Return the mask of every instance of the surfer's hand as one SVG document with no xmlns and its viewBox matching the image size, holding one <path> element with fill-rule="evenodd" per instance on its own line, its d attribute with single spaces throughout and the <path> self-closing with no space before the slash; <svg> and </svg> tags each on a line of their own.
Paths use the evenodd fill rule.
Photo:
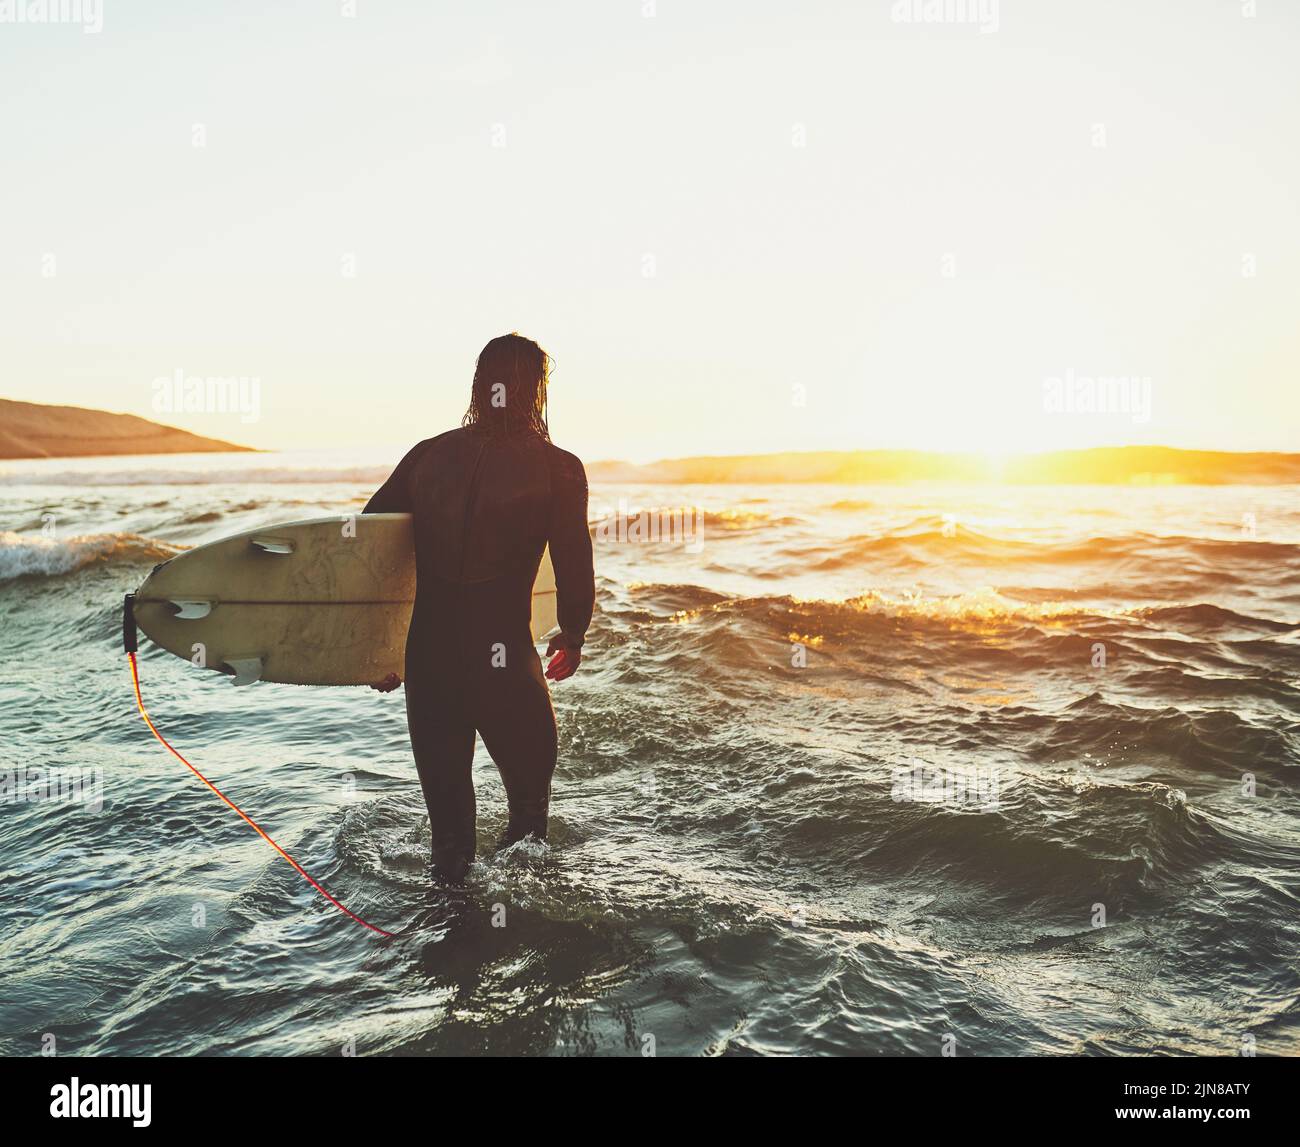
<svg viewBox="0 0 1300 1147">
<path fill-rule="evenodd" d="M 383 679 L 377 683 L 373 684 L 369 687 L 383 693 L 391 692 L 401 684 L 401 678 L 395 673 L 390 673 Z"/>
<path fill-rule="evenodd" d="M 550 680 L 561 681 L 571 676 L 577 669 L 581 661 L 581 649 L 568 644 L 568 638 L 561 632 L 553 637 L 548 644 L 546 655 L 550 659 L 544 675 Z"/>
</svg>

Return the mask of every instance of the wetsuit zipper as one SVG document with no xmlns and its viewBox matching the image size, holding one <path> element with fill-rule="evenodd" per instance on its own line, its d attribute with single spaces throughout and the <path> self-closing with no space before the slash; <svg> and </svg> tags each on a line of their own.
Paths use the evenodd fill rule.
<svg viewBox="0 0 1300 1147">
<path fill-rule="evenodd" d="M 466 501 L 462 526 L 461 549 L 458 573 L 458 585 L 463 587 L 464 581 L 464 571 L 466 559 L 468 531 L 472 509 L 477 493 L 477 477 L 483 453 L 487 445 L 486 441 L 480 443 L 475 459 L 466 496 Z"/>
</svg>

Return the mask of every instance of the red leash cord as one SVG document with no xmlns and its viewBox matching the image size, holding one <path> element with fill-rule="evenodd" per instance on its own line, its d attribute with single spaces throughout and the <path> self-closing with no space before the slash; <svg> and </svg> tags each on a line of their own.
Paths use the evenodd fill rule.
<svg viewBox="0 0 1300 1147">
<path fill-rule="evenodd" d="M 137 704 L 144 721 L 160 743 L 190 769 L 199 779 L 231 808 L 288 862 L 304 878 L 331 903 L 350 918 L 383 937 L 392 938 L 394 934 L 372 924 L 355 914 L 328 892 L 291 856 L 267 833 L 210 781 L 163 737 L 152 721 L 143 702 L 135 651 L 128 650 Z"/>
</svg>

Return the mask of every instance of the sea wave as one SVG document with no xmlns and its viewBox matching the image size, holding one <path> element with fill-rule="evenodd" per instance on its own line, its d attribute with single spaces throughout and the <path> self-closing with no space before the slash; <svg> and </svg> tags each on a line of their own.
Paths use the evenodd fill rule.
<svg viewBox="0 0 1300 1147">
<path fill-rule="evenodd" d="M 1199 602 L 1168 610 L 1054 599 L 1015 601 L 990 588 L 946 596 L 873 590 L 841 599 L 724 595 L 693 584 L 637 584 L 628 587 L 627 599 L 606 604 L 639 626 L 669 626 L 680 631 L 681 639 L 661 632 L 658 645 L 672 656 L 705 656 L 703 672 L 748 670 L 771 661 L 771 642 L 798 644 L 821 659 L 819 664 L 851 679 L 878 674 L 896 684 L 928 673 L 965 686 L 994 689 L 1005 700 L 1039 691 L 1050 677 L 1105 674 L 1138 697 L 1221 703 L 1270 702 L 1294 707 L 1300 699 L 1290 682 L 1300 665 L 1300 646 L 1292 638 L 1299 625 Z M 870 662 L 856 661 L 853 652 L 866 647 L 875 651 Z M 1040 683 L 1030 686 L 1021 674 L 1037 675 Z"/>
<path fill-rule="evenodd" d="M 1251 615 L 1210 603 L 1196 603 L 1176 606 L 1138 608 L 1133 611 L 1135 616 L 1151 619 L 1168 626 L 1183 628 L 1201 628 L 1220 632 L 1226 628 L 1244 628 L 1278 633 L 1300 630 L 1300 623 L 1290 623 Z"/>
<path fill-rule="evenodd" d="M 11 505 L 0 555 L 1 613 L 13 671 L 0 682 L 0 738 L 27 768 L 103 767 L 107 817 L 65 800 L 7 804 L 1 865 L 14 918 L 0 1050 L 20 1054 L 48 1031 L 90 1055 L 328 1054 L 336 1036 L 312 1018 L 343 1006 L 359 1015 L 377 975 L 394 1005 L 356 1035 L 366 1054 L 637 1054 L 631 1019 L 651 1014 L 661 1053 L 932 1054 L 957 1015 L 971 1054 L 1221 1054 L 1240 1031 L 1258 1032 L 1260 1055 L 1296 1052 L 1296 1025 L 1274 1019 L 1297 998 L 1297 770 L 1300 766 L 1300 545 L 1300 521 L 1291 491 L 1252 492 L 1260 536 L 1238 535 L 1241 489 L 1181 491 L 1086 488 L 952 499 L 901 487 L 756 489 L 706 505 L 705 547 L 597 543 L 597 608 L 579 673 L 553 690 L 560 752 L 548 844 L 491 851 L 508 822 L 507 796 L 482 750 L 477 756 L 478 858 L 463 889 L 428 886 L 429 828 L 400 696 L 261 683 L 242 690 L 142 641 L 143 693 L 157 726 L 352 910 L 401 936 L 386 946 L 337 912 L 152 738 L 136 712 L 120 644 L 121 600 L 159 559 L 243 527 L 342 512 L 382 477 L 378 456 L 214 458 L 221 472 L 167 488 L 165 475 L 204 464 L 183 456 L 122 463 L 137 488 L 40 490 L 38 471 L 109 471 L 113 459 L 26 465 L 30 489 L 0 489 Z M 100 889 L 94 929 L 67 926 L 87 892 Z M 646 505 L 671 505 L 694 490 L 635 488 Z M 48 968 L 80 968 L 52 1002 Z M 487 983 L 465 1020 L 460 987 Z M 189 912 L 192 888 L 204 890 L 205 926 Z M 194 996 L 194 967 L 222 989 Z M 314 467 L 334 485 L 295 487 Z M 510 904 L 510 927 L 492 927 L 498 904 Z M 952 504 L 962 521 L 947 523 L 930 508 Z M 140 945 L 142 919 L 158 942 Z M 56 511 L 59 537 L 41 534 Z"/>
<path fill-rule="evenodd" d="M 937 528 L 933 521 L 917 520 L 912 525 L 885 533 L 848 537 L 834 552 L 807 555 L 818 560 L 815 568 L 826 571 L 859 565 L 872 558 L 902 559 L 923 562 L 963 560 L 1071 564 L 1078 566 L 1099 562 L 1160 560 L 1175 553 L 1184 564 L 1191 558 L 1203 559 L 1210 568 L 1230 560 L 1286 561 L 1300 556 L 1300 543 L 1244 537 L 1202 538 L 1146 533 L 1131 533 L 1052 541 L 1002 536 L 964 526 Z"/>
<path fill-rule="evenodd" d="M 791 595 L 731 597 L 697 585 L 636 583 L 629 587 L 643 603 L 668 608 L 674 621 L 687 621 L 708 611 L 776 616 L 793 616 L 819 621 L 870 616 L 894 621 L 905 619 L 959 623 L 963 622 L 1016 621 L 1037 622 L 1072 618 L 1119 616 L 1123 611 L 1112 614 L 1094 607 L 1063 601 L 1019 602 L 1006 598 L 992 588 L 945 596 L 931 596 L 921 593 L 891 593 L 873 589 L 844 598 L 803 598 Z"/>
<path fill-rule="evenodd" d="M 40 535 L 24 535 L 4 530 L 0 535 L 0 582 L 30 576 L 63 576 L 92 564 L 157 562 L 172 557 L 183 548 L 134 534 L 104 533 L 59 537 Z"/>
<path fill-rule="evenodd" d="M 378 488 L 392 473 L 392 465 L 306 468 L 283 467 L 252 469 L 120 469 L 97 471 L 72 470 L 47 473 L 37 470 L 0 471 L 0 486 L 130 487 L 159 485 L 176 486 L 319 484 L 353 484 Z"/>
</svg>

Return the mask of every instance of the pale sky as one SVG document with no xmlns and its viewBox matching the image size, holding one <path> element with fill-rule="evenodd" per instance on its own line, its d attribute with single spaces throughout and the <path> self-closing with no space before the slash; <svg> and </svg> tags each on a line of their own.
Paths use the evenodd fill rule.
<svg viewBox="0 0 1300 1147">
<path fill-rule="evenodd" d="M 0 22 L 0 396 L 126 411 L 268 449 L 409 443 L 455 425 L 465 408 L 474 357 L 487 338 L 515 329 L 539 340 L 556 358 L 550 413 L 554 440 L 591 460 L 816 449 L 1027 450 L 1134 442 L 1239 450 L 1300 448 L 1300 3 L 1226 0 L 1002 0 L 984 22 L 897 23 L 894 0 L 475 2 L 354 0 L 259 0 L 104 0 L 102 29 Z M 153 381 L 183 375 L 258 378 L 261 416 L 155 413 Z M 1044 381 L 1069 375 L 1149 379 L 1150 416 L 1046 411 Z"/>
</svg>

